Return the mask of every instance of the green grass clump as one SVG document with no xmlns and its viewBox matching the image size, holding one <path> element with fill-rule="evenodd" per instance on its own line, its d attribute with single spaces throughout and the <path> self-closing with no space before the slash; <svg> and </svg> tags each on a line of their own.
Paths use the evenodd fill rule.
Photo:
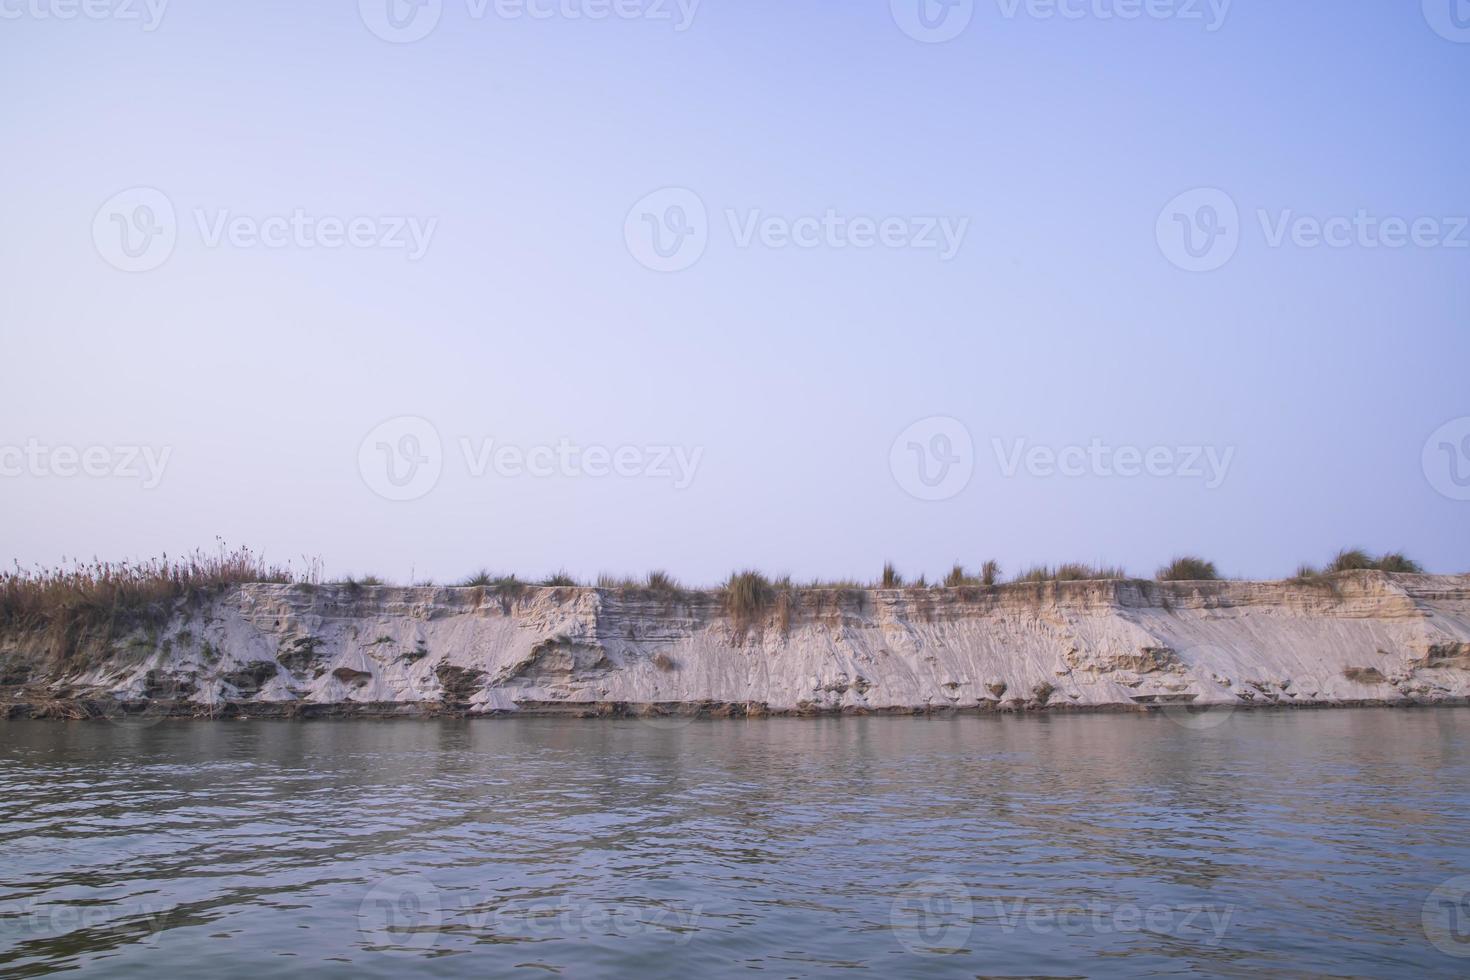
<svg viewBox="0 0 1470 980">
<path fill-rule="evenodd" d="M 1181 556 L 1174 559 L 1167 565 L 1159 569 L 1155 578 L 1160 581 L 1216 581 L 1219 577 L 1215 563 L 1196 557 L 1190 556 Z"/>
<path fill-rule="evenodd" d="M 880 587 L 886 589 L 902 588 L 905 585 L 903 577 L 895 568 L 892 564 L 886 562 L 883 567 L 880 582 Z"/>
<path fill-rule="evenodd" d="M 545 578 L 541 584 L 552 587 L 575 587 L 580 584 L 574 578 L 563 570 Z"/>
</svg>

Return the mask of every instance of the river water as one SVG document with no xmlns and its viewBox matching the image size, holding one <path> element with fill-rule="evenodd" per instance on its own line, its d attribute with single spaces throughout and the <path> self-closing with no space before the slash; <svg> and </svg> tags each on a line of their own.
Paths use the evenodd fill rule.
<svg viewBox="0 0 1470 980">
<path fill-rule="evenodd" d="M 0 976 L 80 969 L 107 976 L 268 976 L 301 973 L 398 976 L 1068 976 L 1323 974 L 1452 976 L 1470 974 L 1470 871 L 1470 709 L 1245 711 L 1215 719 L 1120 715 L 642 722 L 633 720 L 5 722 L 0 724 Z"/>
</svg>

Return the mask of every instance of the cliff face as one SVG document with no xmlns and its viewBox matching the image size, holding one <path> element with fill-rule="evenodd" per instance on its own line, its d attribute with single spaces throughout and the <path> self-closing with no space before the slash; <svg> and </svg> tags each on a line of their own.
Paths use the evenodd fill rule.
<svg viewBox="0 0 1470 980">
<path fill-rule="evenodd" d="M 1092 582 L 928 590 L 804 590 L 778 596 L 755 613 L 732 617 L 717 594 L 534 586 L 511 592 L 478 588 L 249 585 L 181 605 L 154 630 L 140 629 L 83 653 L 37 633 L 0 636 L 0 713 L 98 713 L 97 705 L 148 704 L 167 713 L 262 716 L 326 713 L 735 713 L 1146 707 L 1164 705 L 1459 703 L 1470 697 L 1470 577 L 1353 573 L 1316 583 L 1190 583 Z"/>
</svg>

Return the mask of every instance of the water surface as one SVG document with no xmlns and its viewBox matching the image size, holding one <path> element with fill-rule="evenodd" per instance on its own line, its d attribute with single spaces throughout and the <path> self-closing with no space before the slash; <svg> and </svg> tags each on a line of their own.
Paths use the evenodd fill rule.
<svg viewBox="0 0 1470 980">
<path fill-rule="evenodd" d="M 0 975 L 27 975 L 79 968 L 110 976 L 213 974 L 256 978 L 310 970 L 343 975 L 796 976 L 1116 976 L 1206 974 L 1466 975 L 1470 957 L 1470 867 L 1470 709 L 1241 712 L 1210 728 L 1135 715 L 703 721 L 666 726 L 630 720 L 326 721 L 314 722 L 0 723 Z"/>
</svg>

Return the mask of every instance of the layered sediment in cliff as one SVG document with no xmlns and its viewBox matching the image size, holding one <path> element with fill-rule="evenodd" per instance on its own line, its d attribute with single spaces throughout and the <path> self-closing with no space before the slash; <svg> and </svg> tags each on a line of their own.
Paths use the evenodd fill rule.
<svg viewBox="0 0 1470 980">
<path fill-rule="evenodd" d="M 482 588 L 247 585 L 181 603 L 151 625 L 102 640 L 59 637 L 45 630 L 0 634 L 0 713 L 79 716 L 135 709 L 222 717 L 362 713 L 728 714 L 1209 706 L 1464 703 L 1470 696 L 1470 577 L 1361 572 L 1312 581 L 1171 583 L 1104 581 L 945 589 L 801 590 L 777 594 L 757 609 L 734 615 L 720 593 L 553 587 Z"/>
</svg>

